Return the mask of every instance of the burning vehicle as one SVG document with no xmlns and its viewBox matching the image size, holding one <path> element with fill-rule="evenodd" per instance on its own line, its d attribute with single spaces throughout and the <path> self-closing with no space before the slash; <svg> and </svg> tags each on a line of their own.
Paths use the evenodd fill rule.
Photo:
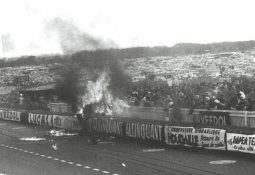
<svg viewBox="0 0 255 175">
<path fill-rule="evenodd" d="M 82 134 L 87 135 L 89 138 L 89 142 L 91 142 L 95 144 L 97 139 L 93 133 L 89 131 L 89 120 L 94 117 L 111 117 L 120 115 L 123 111 L 124 109 L 129 107 L 129 105 L 125 101 L 118 98 L 114 97 L 109 89 L 110 78 L 109 77 L 107 73 L 102 73 L 96 81 L 88 81 L 87 84 L 85 94 L 82 96 L 81 103 L 78 108 L 77 117 L 83 128 L 81 135 Z"/>
</svg>

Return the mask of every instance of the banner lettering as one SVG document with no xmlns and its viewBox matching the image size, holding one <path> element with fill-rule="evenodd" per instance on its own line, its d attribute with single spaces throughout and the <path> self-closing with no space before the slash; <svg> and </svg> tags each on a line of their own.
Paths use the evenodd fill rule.
<svg viewBox="0 0 255 175">
<path fill-rule="evenodd" d="M 223 125 L 230 125 L 230 120 L 229 113 L 227 112 L 223 112 L 207 111 L 200 111 L 199 114 L 200 119 L 200 123 L 205 124 L 210 124 L 218 126 Z"/>
<path fill-rule="evenodd" d="M 21 116 L 21 112 L 15 111 L 0 110 L 0 118 L 5 120 L 16 121 L 20 122 L 21 121 L 21 117 L 19 116 Z"/>
<path fill-rule="evenodd" d="M 201 128 L 199 129 L 195 129 L 195 132 L 198 136 L 198 146 L 201 147 L 209 149 L 218 149 L 225 150 L 226 145 L 225 144 L 225 135 L 226 131 L 221 129 L 205 128 Z"/>
<path fill-rule="evenodd" d="M 53 126 L 52 120 L 53 116 L 52 115 L 42 114 L 37 114 L 29 113 L 28 116 L 28 123 L 31 124 L 38 125 Z"/>
<path fill-rule="evenodd" d="M 149 140 L 162 141 L 162 130 L 163 126 L 158 124 L 139 123 L 138 123 L 128 122 L 126 124 L 126 136 L 136 138 L 140 138 L 144 140 L 147 139 Z"/>
<path fill-rule="evenodd" d="M 165 143 L 169 145 L 177 145 L 194 146 L 198 146 L 199 138 L 197 134 L 195 133 L 195 129 L 192 127 L 187 127 L 169 126 L 165 126 Z"/>
<path fill-rule="evenodd" d="M 96 119 L 92 119 L 92 121 L 90 123 L 91 127 L 90 125 L 92 131 L 99 132 L 103 132 L 109 134 L 115 134 L 120 136 L 124 135 L 122 134 L 122 130 L 123 122 L 118 121 L 114 120 L 106 119 L 102 119 L 94 118 Z"/>
<path fill-rule="evenodd" d="M 231 133 L 227 133 L 227 150 L 230 151 L 234 151 L 250 153 L 255 154 L 255 135 L 249 135 L 239 134 Z"/>
</svg>

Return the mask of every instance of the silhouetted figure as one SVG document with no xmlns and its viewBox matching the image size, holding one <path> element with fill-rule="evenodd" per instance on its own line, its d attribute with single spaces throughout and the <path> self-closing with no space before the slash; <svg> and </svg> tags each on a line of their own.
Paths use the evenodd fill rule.
<svg viewBox="0 0 255 175">
<path fill-rule="evenodd" d="M 85 105 L 83 112 L 83 120 L 82 125 L 84 134 L 89 137 L 88 142 L 93 144 L 97 144 L 97 139 L 94 133 L 94 132 L 89 129 L 90 125 L 90 121 L 94 116 L 95 118 L 94 108 L 94 104 L 90 103 L 92 104 Z"/>
</svg>

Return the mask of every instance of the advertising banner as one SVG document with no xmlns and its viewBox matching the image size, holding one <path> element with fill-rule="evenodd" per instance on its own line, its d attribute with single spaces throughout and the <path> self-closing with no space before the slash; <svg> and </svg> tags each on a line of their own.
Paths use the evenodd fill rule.
<svg viewBox="0 0 255 175">
<path fill-rule="evenodd" d="M 224 112 L 208 111 L 200 111 L 199 114 L 200 119 L 200 123 L 205 124 L 209 124 L 218 126 L 225 125 L 230 125 L 231 121 L 230 123 L 230 117 L 228 112 Z"/>
<path fill-rule="evenodd" d="M 64 125 L 65 121 L 64 123 L 66 116 L 54 115 L 53 116 L 53 126 L 59 128 L 65 128 L 64 126 L 65 124 Z"/>
<path fill-rule="evenodd" d="M 225 150 L 226 148 L 225 141 L 225 137 L 226 131 L 221 129 L 205 128 L 201 128 L 199 129 L 195 129 L 195 133 L 197 134 L 198 138 L 198 146 L 201 147 L 208 149 L 214 149 Z"/>
<path fill-rule="evenodd" d="M 249 135 L 239 134 L 231 133 L 227 133 L 227 150 L 230 151 L 235 151 L 249 153 L 255 154 L 255 135 Z"/>
<path fill-rule="evenodd" d="M 0 110 L 0 118 L 5 120 L 16 121 L 20 122 L 21 121 L 21 117 L 19 116 L 21 116 L 21 112 L 15 111 Z"/>
<path fill-rule="evenodd" d="M 140 139 L 146 140 L 163 141 L 163 139 L 162 134 L 164 130 L 163 129 L 163 125 L 157 124 L 141 123 L 131 122 L 127 122 L 126 125 L 126 132 L 125 132 L 127 137 L 139 138 Z"/>
<path fill-rule="evenodd" d="M 28 116 L 28 123 L 31 124 L 38 125 L 53 126 L 53 115 L 43 114 L 37 114 L 29 113 Z"/>
<path fill-rule="evenodd" d="M 72 116 L 69 116 L 65 118 L 64 121 L 64 129 L 79 130 L 81 129 L 81 126 L 77 118 L 76 118 Z"/>
<path fill-rule="evenodd" d="M 91 131 L 105 133 L 110 134 L 114 134 L 119 136 L 123 136 L 123 132 L 122 130 L 123 126 L 123 122 L 109 119 L 103 119 L 95 118 L 90 121 L 90 125 Z"/>
<path fill-rule="evenodd" d="M 202 147 L 208 149 L 218 149 L 225 150 L 225 135 L 226 131 L 225 130 L 209 128 L 204 128 L 196 129 L 192 127 L 188 127 L 170 126 L 165 126 L 165 140 L 166 144 L 171 145 L 180 145 L 189 146 Z"/>
<path fill-rule="evenodd" d="M 194 127 L 188 127 L 170 126 L 165 126 L 165 143 L 169 145 L 176 145 L 193 146 L 198 146 L 199 138 L 198 139 L 198 134 L 195 133 L 195 131 Z"/>
</svg>

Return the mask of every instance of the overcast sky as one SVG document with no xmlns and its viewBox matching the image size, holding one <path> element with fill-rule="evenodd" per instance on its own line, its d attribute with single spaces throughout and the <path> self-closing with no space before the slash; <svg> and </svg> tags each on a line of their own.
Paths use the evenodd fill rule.
<svg viewBox="0 0 255 175">
<path fill-rule="evenodd" d="M 205 43 L 227 41 L 255 40 L 255 9 L 254 11 L 255 4 L 254 0 L 0 0 L 0 32 L 4 45 L 4 56 L 35 55 L 42 54 L 72 52 L 84 49 L 91 49 L 115 47 L 152 46 L 172 46 L 177 43 L 191 42 L 198 43 Z M 2 43 L 0 44 L 0 58 L 3 56 Z"/>
</svg>

